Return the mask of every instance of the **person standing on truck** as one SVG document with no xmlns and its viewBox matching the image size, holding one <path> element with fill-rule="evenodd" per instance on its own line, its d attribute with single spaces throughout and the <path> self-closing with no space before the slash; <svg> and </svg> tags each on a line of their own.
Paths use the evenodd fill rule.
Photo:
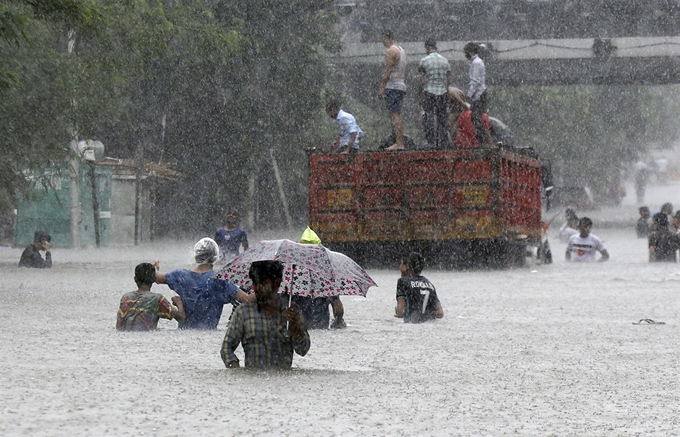
<svg viewBox="0 0 680 437">
<path fill-rule="evenodd" d="M 381 37 L 383 45 L 387 48 L 385 59 L 385 66 L 378 95 L 379 98 L 384 98 L 392 126 L 392 132 L 395 137 L 395 143 L 391 146 L 383 149 L 387 151 L 405 150 L 404 139 L 403 122 L 401 116 L 402 105 L 406 92 L 405 76 L 407 61 L 406 53 L 402 47 L 397 43 L 391 30 L 385 30 Z"/>
<path fill-rule="evenodd" d="M 480 44 L 474 42 L 470 42 L 465 45 L 463 50 L 466 58 L 470 61 L 469 80 L 469 85 L 467 97 L 471 104 L 471 112 L 472 121 L 475 127 L 478 144 L 483 146 L 490 145 L 490 135 L 484 126 L 483 115 L 486 114 L 488 108 L 487 89 L 485 82 L 486 71 L 484 62 L 479 55 L 481 48 Z"/>
<path fill-rule="evenodd" d="M 330 100 L 326 106 L 326 113 L 332 118 L 336 120 L 340 131 L 339 137 L 331 144 L 330 152 L 345 153 L 355 153 L 359 151 L 359 140 L 364 137 L 364 133 L 358 125 L 354 116 L 351 114 L 342 110 L 339 102 L 335 100 Z"/>
<path fill-rule="evenodd" d="M 582 217 L 579 221 L 579 233 L 572 236 L 569 241 L 566 252 L 565 258 L 567 262 L 596 262 L 596 252 L 600 252 L 601 256 L 598 262 L 603 262 L 609 260 L 609 255 L 600 238 L 590 233 L 592 226 L 592 220 L 587 217 Z"/>
<path fill-rule="evenodd" d="M 444 314 L 442 306 L 439 300 L 434 286 L 428 279 L 421 275 L 424 265 L 422 254 L 413 252 L 401 260 L 400 267 L 401 277 L 398 281 L 396 294 L 397 304 L 395 308 L 395 317 L 403 318 L 405 323 L 420 323 L 431 320 L 443 318 Z"/>
<path fill-rule="evenodd" d="M 418 70 L 420 74 L 419 95 L 423 118 L 423 127 L 428 147 L 442 149 L 450 147 L 446 126 L 447 122 L 448 102 L 447 89 L 451 82 L 451 68 L 448 60 L 438 53 L 435 39 L 427 39 L 424 44 L 427 55 L 420 60 Z"/>
</svg>

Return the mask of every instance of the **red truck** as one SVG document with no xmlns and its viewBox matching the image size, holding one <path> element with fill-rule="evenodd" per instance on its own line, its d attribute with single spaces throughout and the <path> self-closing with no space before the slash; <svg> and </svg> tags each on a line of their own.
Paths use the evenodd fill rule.
<svg viewBox="0 0 680 437">
<path fill-rule="evenodd" d="M 309 222 L 327 247 L 343 252 L 361 263 L 372 265 L 398 263 L 400 257 L 413 250 L 420 251 L 433 264 L 443 267 L 465 268 L 475 266 L 503 267 L 524 264 L 527 245 L 539 246 L 542 234 L 541 211 L 541 164 L 532 150 L 500 146 L 495 148 L 389 152 L 375 151 L 352 154 L 329 154 L 312 151 L 309 155 Z"/>
</svg>

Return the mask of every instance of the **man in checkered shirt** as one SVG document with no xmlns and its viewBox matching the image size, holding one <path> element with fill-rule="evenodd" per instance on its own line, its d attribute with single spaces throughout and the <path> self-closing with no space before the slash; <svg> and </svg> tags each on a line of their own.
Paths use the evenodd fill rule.
<svg viewBox="0 0 680 437">
<path fill-rule="evenodd" d="M 425 44 L 426 56 L 420 60 L 418 69 L 420 76 L 419 96 L 423 115 L 423 126 L 427 143 L 430 148 L 449 148 L 449 140 L 446 126 L 448 115 L 448 104 L 447 89 L 451 82 L 451 68 L 448 60 L 437 52 L 436 40 L 426 39 Z"/>
<path fill-rule="evenodd" d="M 265 369 L 291 369 L 294 352 L 301 356 L 305 355 L 310 347 L 310 338 L 302 315 L 295 305 L 288 307 L 287 301 L 277 293 L 282 280 L 283 266 L 278 260 L 253 261 L 249 271 L 256 297 L 256 302 L 247 302 L 236 308 L 229 322 L 221 350 L 221 357 L 226 366 L 230 368 L 241 367 L 235 351 L 240 343 L 243 347 L 245 358 L 245 367 Z"/>
</svg>

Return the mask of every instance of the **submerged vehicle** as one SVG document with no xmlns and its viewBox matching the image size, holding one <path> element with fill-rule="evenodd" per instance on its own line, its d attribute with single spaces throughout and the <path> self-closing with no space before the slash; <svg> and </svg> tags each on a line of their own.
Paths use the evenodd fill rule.
<svg viewBox="0 0 680 437">
<path fill-rule="evenodd" d="M 490 148 L 407 151 L 394 152 L 372 151 L 349 154 L 329 154 L 309 151 L 309 211 L 310 225 L 328 248 L 343 252 L 363 264 L 376 266 L 394 263 L 410 251 L 419 251 L 429 260 L 428 264 L 447 268 L 490 267 L 497 268 L 524 264 L 527 245 L 538 247 L 541 243 L 542 228 L 541 219 L 541 164 L 533 150 L 499 145 Z"/>
</svg>

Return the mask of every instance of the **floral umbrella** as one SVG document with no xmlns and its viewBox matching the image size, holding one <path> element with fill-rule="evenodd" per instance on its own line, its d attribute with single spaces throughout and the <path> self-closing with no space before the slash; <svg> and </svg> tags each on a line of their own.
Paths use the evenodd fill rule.
<svg viewBox="0 0 680 437">
<path fill-rule="evenodd" d="M 248 272 L 252 261 L 279 260 L 284 266 L 283 279 L 279 292 L 312 297 L 329 297 L 341 295 L 366 295 L 368 288 L 377 285 L 363 268 L 350 258 L 341 253 L 332 251 L 321 245 L 296 243 L 290 240 L 264 240 L 255 244 L 228 263 L 216 274 L 216 278 L 227 280 L 244 289 L 250 289 L 252 285 Z"/>
</svg>

